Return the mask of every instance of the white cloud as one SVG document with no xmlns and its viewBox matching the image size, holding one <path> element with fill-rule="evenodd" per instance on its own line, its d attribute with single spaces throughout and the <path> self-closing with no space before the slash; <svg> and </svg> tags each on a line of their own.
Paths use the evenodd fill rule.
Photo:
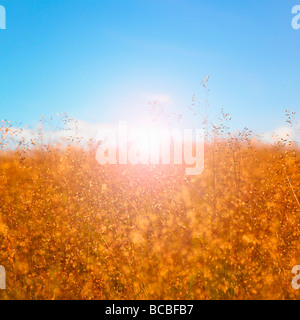
<svg viewBox="0 0 300 320">
<path fill-rule="evenodd" d="M 148 102 L 155 102 L 153 101 L 160 103 L 166 104 L 170 104 L 172 103 L 172 99 L 170 95 L 169 94 L 151 93 L 145 93 L 143 94 L 142 95 L 143 100 L 144 99 Z"/>
<path fill-rule="evenodd" d="M 282 140 L 286 140 L 293 141 L 299 144 L 300 144 L 300 127 L 298 126 L 293 127 L 285 126 L 281 126 L 283 127 L 276 128 L 274 131 L 265 133 L 263 135 L 263 140 L 269 143 L 273 143 Z"/>
<path fill-rule="evenodd" d="M 21 140 L 27 143 L 31 143 L 33 141 L 41 142 L 42 138 L 45 145 L 50 144 L 62 143 L 70 139 L 78 139 L 78 141 L 86 141 L 90 139 L 97 139 L 98 132 L 102 130 L 109 128 L 113 128 L 113 126 L 108 124 L 93 124 L 82 121 L 75 121 L 67 124 L 65 128 L 60 130 L 58 129 L 45 129 L 41 130 L 38 128 L 30 128 L 26 127 L 22 128 L 16 128 L 18 133 L 15 136 L 14 140 L 16 143 Z"/>
</svg>

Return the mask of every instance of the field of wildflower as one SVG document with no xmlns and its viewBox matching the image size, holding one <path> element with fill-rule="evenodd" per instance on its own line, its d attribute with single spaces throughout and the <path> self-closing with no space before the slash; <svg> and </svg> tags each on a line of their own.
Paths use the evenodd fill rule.
<svg viewBox="0 0 300 320">
<path fill-rule="evenodd" d="M 183 168 L 177 166 L 113 165 L 102 166 L 97 163 L 95 155 L 96 146 L 94 141 L 71 141 L 72 137 L 63 143 L 45 143 L 42 132 L 34 139 L 29 140 L 22 137 L 22 130 L 16 129 L 7 122 L 1 123 L 0 132 L 0 264 L 6 268 L 7 289 L 0 291 L 0 299 L 298 299 L 300 294 L 291 287 L 292 267 L 300 263 L 300 163 L 298 146 L 287 138 L 270 144 L 255 139 L 248 129 L 235 134 L 231 133 L 226 123 L 228 115 L 224 114 L 219 124 L 209 126 L 205 147 L 205 168 L 202 175 L 191 177 L 185 175 Z M 288 121 L 292 126 L 292 115 L 288 113 Z"/>
</svg>

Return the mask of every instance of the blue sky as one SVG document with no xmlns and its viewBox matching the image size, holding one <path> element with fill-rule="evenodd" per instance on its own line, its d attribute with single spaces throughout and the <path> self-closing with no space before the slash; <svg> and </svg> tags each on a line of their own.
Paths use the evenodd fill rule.
<svg viewBox="0 0 300 320">
<path fill-rule="evenodd" d="M 233 116 L 232 125 L 235 129 L 247 126 L 257 131 L 269 131 L 283 125 L 285 120 L 284 115 L 286 108 L 300 112 L 300 31 L 291 28 L 292 6 L 300 4 L 298 0 L 127 0 L 0 0 L 0 5 L 6 6 L 7 30 L 0 30 L 0 118 L 32 125 L 43 115 L 48 116 L 58 113 L 66 112 L 76 118 L 89 123 L 113 123 L 120 120 L 139 122 L 148 109 L 148 102 L 155 100 L 165 101 L 171 110 L 186 114 L 186 119 L 190 119 L 186 112 L 193 94 L 203 97 L 200 82 L 205 76 L 210 75 L 210 114 L 213 120 L 222 108 Z"/>
</svg>

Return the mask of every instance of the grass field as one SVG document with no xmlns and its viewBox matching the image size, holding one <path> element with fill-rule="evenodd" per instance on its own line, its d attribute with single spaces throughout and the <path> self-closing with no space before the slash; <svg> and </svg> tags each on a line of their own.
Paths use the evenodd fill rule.
<svg viewBox="0 0 300 320">
<path fill-rule="evenodd" d="M 0 291 L 1 299 L 296 299 L 298 292 L 291 287 L 293 265 L 300 264 L 300 174 L 299 149 L 294 143 L 283 140 L 272 145 L 253 140 L 247 130 L 235 136 L 222 125 L 211 130 L 205 146 L 205 169 L 202 175 L 193 177 L 185 176 L 183 168 L 176 166 L 100 166 L 95 159 L 95 149 L 92 143 L 68 146 L 44 144 L 37 141 L 26 142 L 19 138 L 15 141 L 17 147 L 12 148 L 8 138 L 17 134 L 7 123 L 3 123 L 0 132 L 1 140 L 0 177 L 0 265 L 6 266 L 7 290 Z"/>
</svg>

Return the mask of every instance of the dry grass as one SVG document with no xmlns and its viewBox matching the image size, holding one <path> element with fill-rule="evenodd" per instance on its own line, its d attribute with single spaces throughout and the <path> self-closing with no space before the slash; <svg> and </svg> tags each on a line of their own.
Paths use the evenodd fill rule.
<svg viewBox="0 0 300 320">
<path fill-rule="evenodd" d="M 169 166 L 112 166 L 102 167 L 96 162 L 93 148 L 43 146 L 35 141 L 30 147 L 21 141 L 18 148 L 13 151 L 4 150 L 7 137 L 15 132 L 4 123 L 1 129 L 3 150 L 0 159 L 0 264 L 5 266 L 7 274 L 7 290 L 0 293 L 2 299 L 294 299 L 299 297 L 291 285 L 292 267 L 300 262 L 300 222 L 299 191 L 300 187 L 299 150 L 295 145 L 282 142 L 272 146 L 251 141 L 246 131 L 235 138 L 221 126 L 212 130 L 212 136 L 206 146 L 205 172 L 199 177 L 187 178 L 181 168 Z"/>
</svg>

